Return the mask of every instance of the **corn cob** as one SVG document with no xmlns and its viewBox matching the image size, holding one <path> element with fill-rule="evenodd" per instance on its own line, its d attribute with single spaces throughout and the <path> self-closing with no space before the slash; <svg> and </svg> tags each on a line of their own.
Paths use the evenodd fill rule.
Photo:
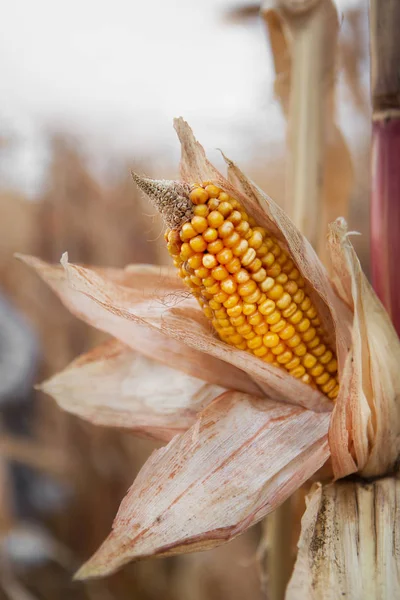
<svg viewBox="0 0 400 600">
<path fill-rule="evenodd" d="M 305 282 L 295 265 L 277 240 L 263 228 L 257 226 L 253 218 L 248 216 L 238 201 L 219 188 L 208 182 L 190 187 L 174 182 L 154 182 L 134 175 L 135 180 L 154 202 L 170 227 L 165 234 L 168 250 L 181 277 L 196 298 L 221 340 L 239 349 L 250 352 L 261 360 L 287 370 L 291 375 L 320 390 L 333 400 L 338 394 L 337 362 L 333 351 L 324 343 L 324 334 L 317 312 L 305 290 Z M 171 210 L 171 199 L 178 197 L 179 213 Z"/>
</svg>

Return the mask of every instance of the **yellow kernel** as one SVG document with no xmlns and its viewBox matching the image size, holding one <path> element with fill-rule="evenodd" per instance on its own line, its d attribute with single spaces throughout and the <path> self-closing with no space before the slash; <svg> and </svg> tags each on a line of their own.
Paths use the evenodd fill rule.
<svg viewBox="0 0 400 600">
<path fill-rule="evenodd" d="M 300 344 L 301 343 L 301 339 L 299 335 L 297 334 L 296 334 L 290 338 L 287 342 L 287 344 L 290 348 L 294 348 Z"/>
<path fill-rule="evenodd" d="M 222 291 L 218 292 L 220 293 L 215 294 L 214 298 L 217 302 L 221 303 L 225 302 L 228 299 L 229 295 Z"/>
<path fill-rule="evenodd" d="M 241 214 L 238 210 L 234 210 L 230 215 L 228 218 L 228 221 L 232 222 L 234 226 L 235 226 L 239 225 L 242 220 L 242 218 Z"/>
<path fill-rule="evenodd" d="M 203 266 L 199 267 L 201 268 L 195 269 L 195 275 L 201 278 L 202 279 L 206 278 L 210 276 L 210 270 L 206 268 Z"/>
<path fill-rule="evenodd" d="M 286 309 L 290 306 L 291 302 L 291 296 L 286 292 L 284 292 L 281 298 L 278 299 L 276 303 L 278 308 L 281 310 L 285 310 Z"/>
<path fill-rule="evenodd" d="M 275 279 L 277 283 L 282 284 L 280 285 L 284 286 L 288 280 L 287 275 L 283 273 L 280 273 Z"/>
<path fill-rule="evenodd" d="M 219 319 L 218 322 L 220 327 L 226 328 L 231 326 L 230 320 L 228 319 Z"/>
<path fill-rule="evenodd" d="M 279 336 L 275 333 L 271 333 L 269 332 L 263 336 L 263 341 L 264 345 L 268 348 L 272 348 L 278 345 L 280 342 Z"/>
<path fill-rule="evenodd" d="M 256 253 L 254 249 L 249 247 L 242 257 L 241 262 L 242 260 L 242 265 L 245 266 L 249 265 L 256 257 Z"/>
<path fill-rule="evenodd" d="M 297 378 L 301 378 L 305 373 L 305 369 L 303 366 L 299 365 L 299 366 L 289 371 L 291 375 Z"/>
<path fill-rule="evenodd" d="M 243 342 L 243 337 L 239 334 L 235 333 L 229 337 L 229 342 L 235 345 Z"/>
<path fill-rule="evenodd" d="M 300 363 L 300 358 L 298 357 L 293 357 L 286 365 L 286 367 L 289 371 L 293 369 L 299 365 Z"/>
<path fill-rule="evenodd" d="M 302 320 L 303 315 L 302 311 L 298 310 L 289 318 L 290 322 L 296 325 Z"/>
<path fill-rule="evenodd" d="M 262 261 L 263 265 L 268 269 L 269 268 L 271 268 L 275 261 L 275 259 L 274 255 L 270 252 L 267 252 L 269 253 L 264 256 L 263 255 Z"/>
<path fill-rule="evenodd" d="M 194 216 L 191 221 L 191 224 L 194 230 L 198 233 L 203 233 L 208 227 L 208 223 L 206 218 L 199 216 Z M 182 228 L 183 229 L 184 225 Z"/>
<path fill-rule="evenodd" d="M 248 348 L 253 350 L 258 348 L 262 346 L 262 337 L 260 336 L 255 336 L 255 337 L 248 341 L 247 344 Z"/>
<path fill-rule="evenodd" d="M 238 288 L 238 292 L 240 296 L 246 296 L 250 294 L 256 290 L 257 288 L 257 283 L 251 280 L 244 283 L 241 283 Z"/>
<path fill-rule="evenodd" d="M 208 319 L 211 319 L 213 315 L 213 313 L 212 309 L 208 306 L 204 306 L 203 311 L 205 315 Z"/>
<path fill-rule="evenodd" d="M 309 353 L 306 353 L 303 358 L 302 361 L 303 364 L 306 369 L 310 369 L 314 367 L 316 365 L 317 361 L 316 357 Z"/>
<path fill-rule="evenodd" d="M 206 250 L 207 246 L 206 241 L 199 235 L 190 240 L 189 245 L 190 243 L 190 246 L 194 252 L 203 252 Z"/>
<path fill-rule="evenodd" d="M 288 273 L 294 268 L 294 264 L 292 260 L 288 258 L 285 263 L 282 267 L 282 271 L 286 273 Z"/>
<path fill-rule="evenodd" d="M 304 332 L 302 337 L 304 342 L 310 342 L 315 338 L 316 334 L 316 329 L 311 327 L 305 332 Z"/>
<path fill-rule="evenodd" d="M 211 275 L 203 280 L 203 285 L 207 288 L 215 284 L 215 280 Z"/>
<path fill-rule="evenodd" d="M 283 293 L 284 293 L 282 285 L 276 284 L 267 292 L 268 297 L 273 300 L 277 300 L 282 297 Z"/>
<path fill-rule="evenodd" d="M 234 227 L 232 223 L 228 221 L 225 221 L 222 225 L 218 227 L 218 232 L 220 237 L 223 239 L 230 236 L 233 232 L 234 231 Z"/>
<path fill-rule="evenodd" d="M 284 319 L 280 319 L 278 322 L 270 327 L 270 331 L 277 333 L 278 333 L 285 328 L 286 322 Z"/>
<path fill-rule="evenodd" d="M 214 310 L 219 310 L 217 309 L 221 308 L 221 304 L 212 299 L 209 302 L 209 306 Z"/>
<path fill-rule="evenodd" d="M 208 269 L 211 269 L 217 266 L 218 262 L 216 256 L 212 254 L 204 254 L 202 260 L 203 266 Z"/>
<path fill-rule="evenodd" d="M 208 228 L 203 232 L 202 236 L 204 240 L 208 243 L 210 243 L 218 239 L 218 232 L 216 229 L 212 228 Z"/>
<path fill-rule="evenodd" d="M 238 243 L 233 246 L 232 250 L 234 255 L 236 256 L 240 256 L 244 254 L 247 251 L 248 247 L 248 243 L 245 239 L 241 239 Z"/>
<path fill-rule="evenodd" d="M 327 383 L 329 381 L 330 377 L 329 373 L 325 372 L 324 373 L 315 379 L 316 383 L 319 385 L 323 385 Z"/>
<path fill-rule="evenodd" d="M 234 231 L 229 236 L 224 238 L 224 245 L 231 248 L 237 244 L 240 240 L 241 239 L 239 234 L 238 233 Z"/>
<path fill-rule="evenodd" d="M 222 240 L 218 239 L 208 244 L 207 247 L 208 252 L 212 254 L 216 254 L 222 250 L 224 246 Z"/>
<path fill-rule="evenodd" d="M 307 317 L 311 320 L 316 318 L 317 316 L 317 312 L 315 308 L 313 307 L 311 307 L 306 313 Z"/>
<path fill-rule="evenodd" d="M 254 332 L 255 331 L 252 331 L 248 333 L 243 335 L 243 336 L 245 340 L 250 340 L 257 336 L 256 335 Z"/>
<path fill-rule="evenodd" d="M 324 354 L 326 350 L 326 347 L 323 343 L 312 350 L 312 352 L 315 356 L 319 357 L 323 355 Z"/>
<path fill-rule="evenodd" d="M 336 359 L 332 359 L 327 365 L 326 363 L 326 370 L 330 373 L 336 373 L 338 366 L 337 361 Z"/>
<path fill-rule="evenodd" d="M 281 312 L 276 310 L 267 316 L 266 320 L 269 325 L 273 325 L 277 323 L 278 323 L 281 318 Z"/>
<path fill-rule="evenodd" d="M 298 331 L 303 333 L 307 331 L 310 327 L 310 322 L 307 318 L 303 318 L 297 325 L 297 327 L 296 327 Z"/>
<path fill-rule="evenodd" d="M 194 276 L 196 275 L 191 275 L 190 278 L 191 283 L 196 286 L 201 286 L 202 282 L 201 278 Z"/>
<path fill-rule="evenodd" d="M 194 270 L 199 268 L 202 266 L 202 262 L 203 254 L 199 253 L 190 256 L 187 262 L 190 268 Z"/>
<path fill-rule="evenodd" d="M 328 394 L 328 397 L 331 399 L 335 399 L 337 396 L 339 392 L 339 387 L 337 384 L 334 389 Z"/>
<path fill-rule="evenodd" d="M 275 283 L 274 279 L 270 277 L 267 277 L 266 279 L 261 282 L 260 287 L 263 292 L 267 293 L 274 287 Z"/>
<path fill-rule="evenodd" d="M 319 376 L 320 375 L 324 372 L 324 368 L 323 365 L 319 364 L 318 364 L 310 370 L 310 373 L 314 378 Z"/>
<path fill-rule="evenodd" d="M 283 313 L 282 313 L 285 318 L 290 319 L 288 318 L 294 315 L 294 314 L 297 310 L 297 305 L 293 302 L 292 302 L 287 309 L 284 310 Z"/>
<path fill-rule="evenodd" d="M 191 191 L 189 195 L 189 197 L 193 204 L 197 205 L 204 204 L 206 203 L 209 198 L 209 193 L 208 195 L 207 191 L 200 187 L 197 187 Z"/>
<path fill-rule="evenodd" d="M 205 190 L 208 194 L 209 198 L 216 198 L 220 195 L 221 191 L 221 189 L 216 186 L 212 184 L 210 184 L 205 187 Z"/>
<path fill-rule="evenodd" d="M 303 312 L 305 312 L 310 309 L 311 305 L 311 301 L 309 297 L 305 297 L 305 298 L 301 304 L 300 307 Z"/>
<path fill-rule="evenodd" d="M 243 315 L 244 313 L 246 316 L 250 316 L 255 313 L 257 309 L 257 305 L 256 304 L 244 303 L 242 306 Z"/>
<path fill-rule="evenodd" d="M 242 325 L 237 328 L 237 332 L 244 336 L 252 332 L 252 327 L 246 323 L 247 324 Z"/>
<path fill-rule="evenodd" d="M 298 288 L 297 283 L 293 281 L 289 280 L 284 286 L 285 291 L 288 293 L 292 296 L 297 292 Z"/>
<path fill-rule="evenodd" d="M 305 294 L 303 290 L 299 289 L 294 296 L 293 299 L 296 304 L 298 304 L 302 303 L 305 297 Z"/>
<path fill-rule="evenodd" d="M 219 263 L 223 265 L 225 265 L 231 261 L 233 257 L 232 251 L 228 248 L 225 248 L 219 252 L 216 257 Z"/>
<path fill-rule="evenodd" d="M 220 203 L 218 207 L 218 211 L 226 218 L 227 217 L 232 213 L 233 209 L 232 205 L 227 201 L 222 200 L 221 197 L 221 193 L 218 198 L 220 201 Z"/>
<path fill-rule="evenodd" d="M 256 312 L 250 316 L 249 316 L 247 320 L 250 325 L 254 326 L 259 325 L 262 321 L 263 323 L 263 318 L 261 314 L 258 311 Z"/>
<path fill-rule="evenodd" d="M 235 334 L 235 328 L 231 326 L 229 327 L 225 327 L 219 330 L 220 335 L 222 336 L 222 335 L 226 338 L 230 336 Z"/>
<path fill-rule="evenodd" d="M 281 269 L 280 265 L 275 262 L 271 267 L 267 269 L 267 272 L 268 276 L 275 278 L 280 274 L 281 270 Z"/>
<path fill-rule="evenodd" d="M 256 250 L 261 247 L 261 246 L 263 242 L 263 238 L 262 234 L 258 231 L 253 231 L 252 235 L 248 241 L 249 241 L 249 246 L 255 249 Z"/>
<path fill-rule="evenodd" d="M 263 315 L 270 315 L 271 313 L 275 311 L 275 306 L 276 306 L 274 301 L 270 299 L 267 299 L 266 301 L 259 305 L 259 312 Z"/>
<path fill-rule="evenodd" d="M 207 217 L 209 213 L 209 209 L 207 205 L 205 204 L 201 204 L 199 205 L 194 207 L 193 211 L 195 216 L 206 217 Z"/>
<path fill-rule="evenodd" d="M 219 199 L 215 198 L 210 198 L 209 202 L 208 203 L 208 207 L 210 211 L 217 210 L 219 206 L 220 202 Z"/>
<path fill-rule="evenodd" d="M 236 226 L 236 231 L 243 236 L 247 234 L 250 228 L 249 224 L 247 221 L 243 220 Z"/>
<path fill-rule="evenodd" d="M 293 352 L 298 356 L 304 356 L 307 352 L 307 348 L 305 344 L 303 343 L 301 343 L 293 349 Z"/>
<path fill-rule="evenodd" d="M 234 317 L 235 318 L 241 315 L 242 313 L 242 305 L 238 304 L 236 306 L 227 309 L 227 313 L 230 317 Z"/>
<path fill-rule="evenodd" d="M 194 252 L 190 246 L 187 242 L 184 242 L 181 247 L 180 254 L 181 259 L 184 260 L 188 259 L 190 256 L 194 254 Z"/>
<path fill-rule="evenodd" d="M 262 264 L 260 260 L 261 259 L 255 258 L 247 267 L 247 268 L 250 272 L 254 273 L 258 272 L 261 268 Z"/>
<path fill-rule="evenodd" d="M 319 359 L 320 363 L 325 365 L 325 364 L 329 363 L 333 356 L 333 353 L 329 350 L 327 350 Z"/>
<path fill-rule="evenodd" d="M 237 273 L 241 268 L 241 263 L 238 257 L 235 257 L 226 264 L 226 266 L 227 270 L 231 273 Z"/>
<path fill-rule="evenodd" d="M 233 294 L 223 303 L 225 308 L 232 308 L 236 306 L 240 301 L 241 300 L 238 294 Z M 224 290 L 225 292 L 229 294 L 230 293 L 225 291 L 227 290 Z M 221 286 L 223 290 L 223 283 Z"/>
<path fill-rule="evenodd" d="M 207 286 L 205 291 L 212 295 L 217 294 L 220 292 L 220 287 L 218 283 L 216 282 L 211 286 Z"/>
<path fill-rule="evenodd" d="M 320 343 L 320 338 L 317 336 L 313 336 L 312 340 L 308 342 L 308 347 L 310 350 L 317 347 Z M 303 336 L 303 340 L 304 338 L 310 332 L 306 332 Z"/>
<path fill-rule="evenodd" d="M 272 353 L 276 356 L 280 355 L 284 353 L 286 349 L 285 345 L 281 342 L 278 345 L 273 348 L 272 349 Z"/>
<path fill-rule="evenodd" d="M 221 281 L 229 276 L 228 272 L 224 266 L 222 265 L 217 265 L 212 271 L 212 275 L 217 281 Z"/>
<path fill-rule="evenodd" d="M 264 268 L 260 268 L 258 271 L 252 274 L 252 279 L 257 282 L 260 283 L 265 280 L 267 276 Z"/>
<path fill-rule="evenodd" d="M 289 340 L 291 338 L 295 335 L 295 329 L 292 325 L 288 325 L 284 328 L 283 328 L 280 334 L 281 339 L 285 340 Z"/>
<path fill-rule="evenodd" d="M 237 283 L 240 284 L 244 283 L 250 280 L 250 276 L 248 272 L 244 269 L 240 269 L 237 273 L 235 273 L 234 277 Z"/>
<path fill-rule="evenodd" d="M 245 350 L 247 349 L 247 345 L 245 341 L 243 343 L 236 345 L 236 348 L 241 350 Z"/>
<path fill-rule="evenodd" d="M 221 213 L 220 214 L 217 210 L 213 210 L 215 211 L 210 212 L 207 218 L 207 219 L 209 226 L 215 229 L 219 228 L 224 222 L 224 218 Z"/>
<path fill-rule="evenodd" d="M 221 289 L 228 294 L 232 294 L 236 293 L 237 285 L 232 276 L 229 276 L 221 282 Z"/>
<path fill-rule="evenodd" d="M 263 322 L 258 325 L 254 326 L 254 330 L 256 334 L 261 335 L 265 335 L 268 331 L 268 327 L 267 323 Z"/>
<path fill-rule="evenodd" d="M 262 346 L 258 348 L 253 350 L 253 354 L 258 357 L 260 358 L 266 355 L 268 351 L 264 346 Z"/>
<path fill-rule="evenodd" d="M 257 287 L 252 293 L 244 297 L 244 302 L 253 304 L 254 303 L 258 303 L 260 300 L 262 295 L 260 290 Z"/>
<path fill-rule="evenodd" d="M 329 394 L 335 387 L 336 386 L 336 382 L 335 379 L 331 378 L 326 384 L 322 385 L 321 389 L 325 394 Z"/>
<path fill-rule="evenodd" d="M 196 231 L 193 227 L 191 223 L 184 223 L 181 228 L 180 235 L 181 240 L 183 241 L 187 241 L 191 239 L 197 235 Z"/>
<path fill-rule="evenodd" d="M 231 317 L 230 320 L 232 326 L 237 327 L 242 325 L 246 323 L 246 319 L 244 315 L 240 315 L 237 317 Z"/>
<path fill-rule="evenodd" d="M 277 357 L 277 360 L 279 364 L 285 365 L 291 361 L 293 356 L 292 352 L 286 350 Z"/>
<path fill-rule="evenodd" d="M 220 201 L 221 202 L 229 202 L 230 204 L 230 197 L 227 193 L 222 191 L 219 195 L 218 198 Z"/>
</svg>

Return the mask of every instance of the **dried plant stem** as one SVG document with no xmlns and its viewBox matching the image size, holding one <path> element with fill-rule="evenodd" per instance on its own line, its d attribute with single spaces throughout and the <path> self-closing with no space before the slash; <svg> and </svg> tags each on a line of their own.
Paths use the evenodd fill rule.
<svg viewBox="0 0 400 600">
<path fill-rule="evenodd" d="M 292 525 L 293 521 L 293 508 L 290 498 L 266 518 L 266 540 L 267 552 L 266 556 L 267 570 L 267 594 L 268 600 L 283 600 L 285 596 L 285 591 L 294 567 L 294 554 L 292 550 L 293 529 Z"/>
<path fill-rule="evenodd" d="M 398 275 L 398 258 L 400 254 L 400 170 L 399 166 L 400 148 L 400 79 L 399 75 L 400 53 L 400 46 L 398 38 L 400 29 L 400 3 L 396 0 L 371 0 L 370 7 L 371 77 L 371 86 L 373 113 L 372 138 L 371 191 L 371 254 L 372 277 L 374 288 L 390 315 L 398 333 L 400 334 L 400 281 Z"/>
</svg>

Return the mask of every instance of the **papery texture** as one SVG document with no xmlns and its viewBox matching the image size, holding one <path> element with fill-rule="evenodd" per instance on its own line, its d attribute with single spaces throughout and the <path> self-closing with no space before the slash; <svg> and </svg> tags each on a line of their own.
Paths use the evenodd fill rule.
<svg viewBox="0 0 400 600">
<path fill-rule="evenodd" d="M 246 373 L 231 365 L 189 348 L 182 342 L 169 338 L 160 331 L 161 316 L 172 305 L 197 306 L 195 302 L 179 291 L 179 284 L 176 292 L 172 281 L 165 289 L 163 285 L 164 277 L 150 278 L 147 268 L 139 267 L 138 274 L 133 266 L 129 267 L 127 276 L 131 286 L 135 283 L 137 288 L 127 287 L 114 283 L 117 278 L 117 270 L 113 270 L 113 279 L 108 279 L 93 270 L 64 262 L 64 268 L 60 266 L 50 265 L 36 258 L 19 256 L 22 260 L 35 269 L 42 278 L 53 290 L 69 310 L 76 316 L 92 326 L 112 335 L 136 351 L 186 373 L 217 385 L 250 393 L 256 393 L 259 389 Z M 121 269 L 119 277 L 124 280 L 124 273 Z"/>
<path fill-rule="evenodd" d="M 176 433 L 181 433 L 190 427 L 196 419 L 196 414 L 226 390 L 175 370 L 134 351 L 117 340 L 111 340 L 81 356 L 62 371 L 41 385 L 42 390 L 53 397 L 62 408 L 95 424 L 125 428 L 143 435 L 168 442 Z"/>
<path fill-rule="evenodd" d="M 341 378 L 340 389 L 333 413 L 329 437 L 335 478 L 342 478 L 356 471 L 367 477 L 385 475 L 396 467 L 400 452 L 400 342 L 389 318 L 362 271 L 359 261 L 350 242 L 345 221 L 339 218 L 330 229 L 329 240 L 334 280 L 338 292 L 354 311 L 351 350 L 347 358 Z"/>
<path fill-rule="evenodd" d="M 176 436 L 166 447 L 156 451 L 145 464 L 123 502 L 114 523 L 112 533 L 93 557 L 78 573 L 79 578 L 101 576 L 112 572 L 132 559 L 146 556 L 174 554 L 209 549 L 237 536 L 278 506 L 325 462 L 329 454 L 326 437 L 329 416 L 264 399 L 228 392 L 215 401 L 199 415 L 197 422 L 183 436 Z"/>
<path fill-rule="evenodd" d="M 302 531 L 299 543 L 299 552 L 294 571 L 285 596 L 286 600 L 337 600 L 343 598 L 354 600 L 386 600 L 398 598 L 400 594 L 400 480 L 388 477 L 368 484 L 360 481 L 339 482 L 315 489 L 310 496 L 307 508 L 302 520 Z"/>
</svg>

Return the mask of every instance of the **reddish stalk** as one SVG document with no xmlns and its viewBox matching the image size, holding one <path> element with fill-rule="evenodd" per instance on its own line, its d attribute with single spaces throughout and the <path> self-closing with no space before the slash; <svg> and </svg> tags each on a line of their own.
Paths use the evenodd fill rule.
<svg viewBox="0 0 400 600">
<path fill-rule="evenodd" d="M 373 113 L 372 122 L 371 189 L 371 261 L 373 286 L 391 317 L 400 336 L 400 282 L 399 271 L 400 247 L 400 77 L 399 73 L 400 55 L 399 33 L 400 29 L 400 2 L 396 0 L 370 0 L 371 74 L 371 88 Z"/>
</svg>

